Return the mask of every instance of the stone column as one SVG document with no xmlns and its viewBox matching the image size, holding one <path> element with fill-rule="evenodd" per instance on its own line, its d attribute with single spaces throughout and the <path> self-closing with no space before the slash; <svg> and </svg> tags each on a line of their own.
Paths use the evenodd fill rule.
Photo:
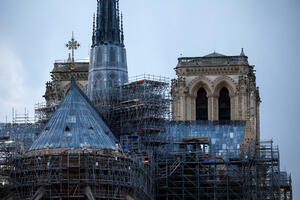
<svg viewBox="0 0 300 200">
<path fill-rule="evenodd" d="M 179 101 L 177 97 L 176 98 L 175 96 L 174 101 L 172 104 L 172 119 L 176 121 L 177 119 L 178 121 L 178 108 L 179 102 L 177 101 Z"/>
<path fill-rule="evenodd" d="M 230 113 L 231 111 L 230 115 L 231 114 L 230 118 L 231 116 L 231 120 L 237 120 L 237 116 L 236 111 L 237 110 L 236 107 L 236 95 L 231 95 L 230 98 Z"/>
<path fill-rule="evenodd" d="M 218 100 L 219 96 L 212 96 L 208 98 L 212 100 L 209 101 L 212 103 L 211 108 L 212 113 L 211 115 L 211 119 L 209 120 L 218 120 L 219 116 L 218 104 Z"/>
<path fill-rule="evenodd" d="M 258 100 L 256 106 L 256 139 L 259 143 L 260 139 L 260 100 Z"/>
<path fill-rule="evenodd" d="M 241 110 L 242 115 L 240 120 L 248 120 L 247 114 L 248 112 L 247 98 L 247 94 L 246 93 L 242 93 L 240 94 L 241 96 L 241 100 L 240 104 Z"/>
<path fill-rule="evenodd" d="M 187 97 L 187 120 L 196 120 L 196 96 L 193 96 L 191 95 Z"/>
<path fill-rule="evenodd" d="M 186 119 L 186 97 L 183 95 L 180 96 L 179 112 L 178 114 L 180 115 L 178 116 L 180 121 L 182 121 Z"/>
<path fill-rule="evenodd" d="M 186 115 L 185 120 L 191 120 L 192 116 L 192 100 L 190 96 L 186 96 L 186 100 L 185 109 Z"/>
<path fill-rule="evenodd" d="M 213 116 L 214 110 L 213 105 L 214 107 L 214 100 L 212 95 L 208 96 L 208 120 L 213 120 Z"/>
</svg>

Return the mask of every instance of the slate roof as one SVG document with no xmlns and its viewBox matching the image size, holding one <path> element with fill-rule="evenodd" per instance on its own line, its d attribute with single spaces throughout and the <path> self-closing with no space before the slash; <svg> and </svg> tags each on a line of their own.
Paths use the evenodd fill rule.
<svg viewBox="0 0 300 200">
<path fill-rule="evenodd" d="M 76 84 L 74 79 L 72 76 L 70 89 L 62 102 L 58 108 L 45 126 L 37 140 L 32 145 L 28 151 L 39 150 L 47 148 L 53 149 L 58 148 L 79 148 L 86 147 L 100 149 L 115 149 L 115 142 L 116 140 L 109 129 L 96 110 L 85 95 Z"/>
<path fill-rule="evenodd" d="M 220 54 L 216 52 L 214 52 L 205 56 L 203 57 L 226 57 L 226 55 Z"/>
</svg>

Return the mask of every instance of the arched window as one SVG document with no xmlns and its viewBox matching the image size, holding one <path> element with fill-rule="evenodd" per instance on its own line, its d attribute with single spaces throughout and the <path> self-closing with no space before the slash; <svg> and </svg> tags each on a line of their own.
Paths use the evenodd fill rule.
<svg viewBox="0 0 300 200">
<path fill-rule="evenodd" d="M 228 89 L 224 87 L 224 88 L 221 89 L 219 97 L 219 120 L 230 120 L 231 118 L 231 113 L 230 98 Z"/>
<path fill-rule="evenodd" d="M 207 94 L 204 88 L 200 88 L 197 93 L 196 104 L 196 120 L 208 120 L 208 101 Z"/>
</svg>

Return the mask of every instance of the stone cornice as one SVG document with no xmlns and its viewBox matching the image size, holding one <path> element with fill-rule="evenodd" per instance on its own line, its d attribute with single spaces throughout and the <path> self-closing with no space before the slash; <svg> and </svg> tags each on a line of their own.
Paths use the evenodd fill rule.
<svg viewBox="0 0 300 200">
<path fill-rule="evenodd" d="M 178 67 L 175 69 L 178 76 L 186 76 L 205 75 L 238 75 L 247 74 L 249 71 L 249 65 L 241 65 L 237 66 L 224 66 L 204 67 L 196 66 L 182 67 Z"/>
<path fill-rule="evenodd" d="M 244 56 L 222 56 L 220 57 L 188 57 L 178 58 L 178 63 L 177 67 L 184 66 L 208 66 L 233 65 L 248 65 L 248 57 Z"/>
</svg>

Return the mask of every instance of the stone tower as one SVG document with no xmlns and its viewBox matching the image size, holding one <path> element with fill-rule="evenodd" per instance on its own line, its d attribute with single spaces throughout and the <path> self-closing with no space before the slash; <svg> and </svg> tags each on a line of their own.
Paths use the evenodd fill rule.
<svg viewBox="0 0 300 200">
<path fill-rule="evenodd" d="M 97 0 L 98 5 L 97 8 L 96 22 L 94 16 L 93 40 L 90 58 L 88 85 L 88 95 L 91 101 L 96 105 L 110 105 L 118 101 L 119 91 L 117 87 L 129 81 L 128 80 L 127 62 L 126 55 L 126 50 L 124 47 L 124 40 L 122 18 L 119 13 L 119 0 Z"/>
<path fill-rule="evenodd" d="M 252 141 L 259 141 L 260 137 L 260 129 L 259 108 L 260 102 L 259 89 L 256 85 L 256 77 L 254 71 L 254 66 L 248 64 L 248 57 L 246 57 L 243 50 L 239 56 L 227 56 L 219 54 L 215 52 L 203 57 L 191 57 L 179 58 L 177 67 L 175 68 L 178 78 L 172 81 L 172 96 L 174 100 L 173 111 L 173 119 L 178 121 L 195 120 L 242 120 L 246 121 L 245 142 Z"/>
</svg>

